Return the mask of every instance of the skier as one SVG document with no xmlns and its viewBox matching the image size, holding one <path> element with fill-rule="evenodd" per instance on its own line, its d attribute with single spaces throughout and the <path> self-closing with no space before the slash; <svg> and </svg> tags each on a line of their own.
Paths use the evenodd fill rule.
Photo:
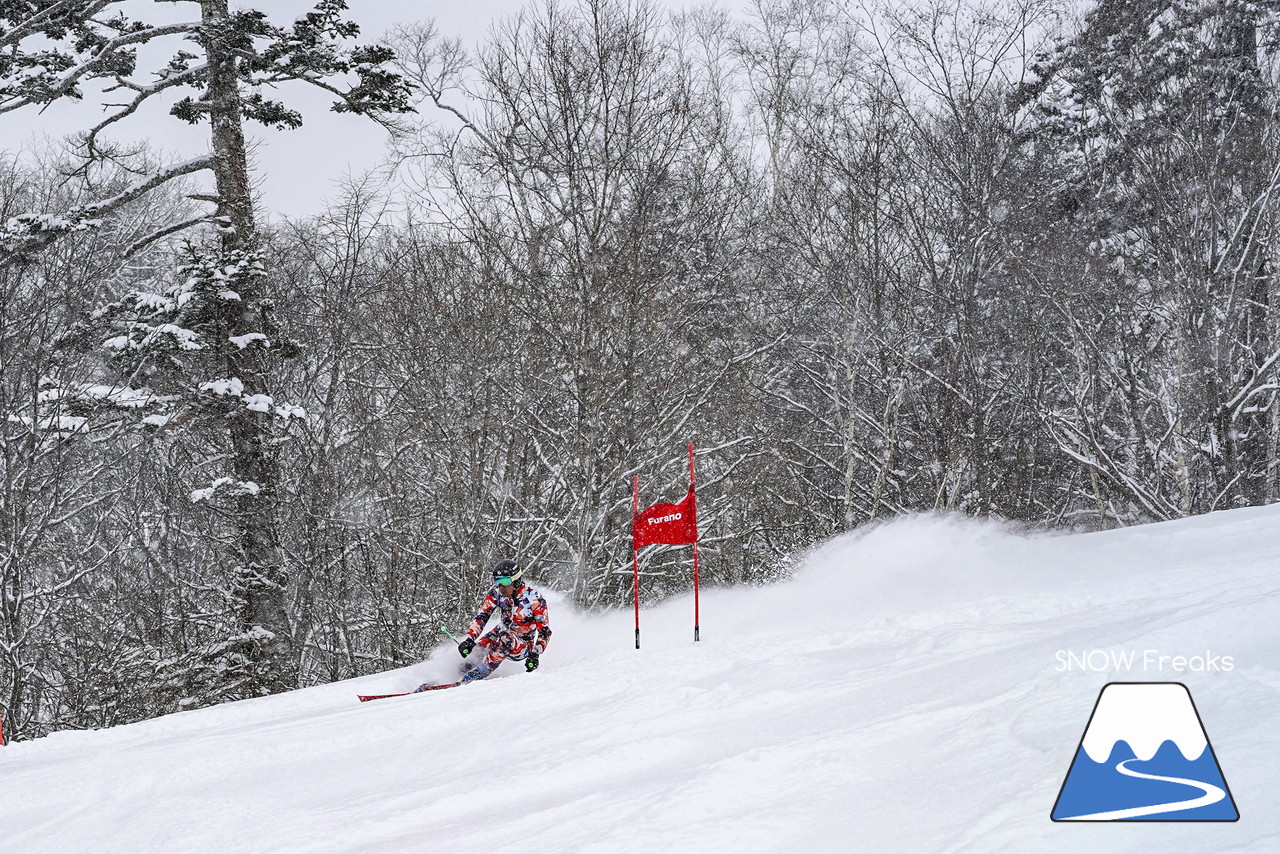
<svg viewBox="0 0 1280 854">
<path fill-rule="evenodd" d="M 495 564 L 492 572 L 494 585 L 486 597 L 480 611 L 467 629 L 467 637 L 459 643 L 458 650 L 465 660 L 478 644 L 487 654 L 477 665 L 466 672 L 460 681 L 464 683 L 486 678 L 505 659 L 524 662 L 526 671 L 531 672 L 539 666 L 540 655 L 545 651 L 551 636 L 546 600 L 539 591 L 522 580 L 523 570 L 514 560 L 504 559 Z M 476 641 L 490 616 L 496 610 L 501 614 L 501 623 Z"/>
</svg>

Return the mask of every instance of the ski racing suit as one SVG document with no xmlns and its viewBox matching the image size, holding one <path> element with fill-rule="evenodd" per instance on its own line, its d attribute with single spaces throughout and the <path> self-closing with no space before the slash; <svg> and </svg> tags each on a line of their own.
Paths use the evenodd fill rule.
<svg viewBox="0 0 1280 854">
<path fill-rule="evenodd" d="M 552 633 L 549 624 L 547 601 L 537 589 L 522 582 L 509 598 L 495 585 L 486 597 L 480 611 L 467 629 L 467 636 L 473 640 L 478 637 L 492 613 L 496 610 L 501 614 L 501 623 L 478 640 L 477 645 L 487 652 L 484 659 L 464 675 L 463 682 L 486 678 L 505 658 L 521 662 L 528 657 L 530 650 L 535 650 L 539 656 L 546 649 Z"/>
</svg>

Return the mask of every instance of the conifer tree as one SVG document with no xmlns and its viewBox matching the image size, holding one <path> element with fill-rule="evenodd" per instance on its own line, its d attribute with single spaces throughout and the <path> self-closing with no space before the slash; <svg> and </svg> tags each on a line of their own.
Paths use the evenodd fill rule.
<svg viewBox="0 0 1280 854">
<path fill-rule="evenodd" d="M 1061 177 L 1046 209 L 1081 236 L 1080 287 L 1063 289 L 1063 311 L 1083 324 L 1074 349 L 1085 384 L 1099 390 L 1050 415 L 1050 422 L 1067 452 L 1086 466 L 1110 496 L 1133 508 L 1136 518 L 1165 518 L 1276 499 L 1273 459 L 1280 440 L 1275 395 L 1280 346 L 1273 278 L 1275 159 L 1267 144 L 1274 93 L 1265 67 L 1275 43 L 1277 2 L 1146 0 L 1140 3 L 1103 1 L 1090 12 L 1080 33 L 1064 41 L 1037 67 L 1038 79 L 1024 92 L 1035 116 L 1026 143 L 1056 165 Z"/>
<path fill-rule="evenodd" d="M 43 60 L 16 50 L 0 95 L 0 111 L 82 96 L 85 81 L 103 78 L 128 98 L 78 139 L 84 171 L 126 159 L 105 138 L 109 129 L 159 94 L 190 89 L 170 110 L 177 119 L 211 128 L 208 153 L 144 176 L 123 193 L 74 211 L 30 213 L 10 219 L 0 240 L 0 262 L 20 262 L 69 232 L 94 226 L 104 216 L 142 194 L 185 174 L 212 173 L 213 193 L 195 197 L 214 206 L 205 214 L 166 226 L 135 244 L 131 252 L 191 227 L 203 226 L 204 235 L 188 235 L 185 261 L 168 287 L 133 291 L 80 324 L 68 341 L 103 348 L 115 378 L 108 386 L 49 389 L 50 406 L 73 408 L 83 417 L 118 417 L 122 411 L 136 413 L 144 429 L 177 430 L 221 443 L 229 468 L 191 498 L 224 508 L 235 535 L 235 565 L 230 571 L 235 623 L 222 640 L 199 652 L 203 671 L 214 678 L 198 690 L 205 700 L 270 692 L 294 685 L 296 668 L 286 597 L 288 582 L 277 525 L 279 471 L 276 450 L 283 426 L 303 411 L 271 396 L 271 360 L 290 351 L 273 316 L 252 193 L 244 130 L 248 120 L 281 130 L 300 127 L 303 115 L 263 92 L 287 82 L 306 82 L 336 95 L 333 109 L 383 120 L 409 110 L 410 87 L 388 67 L 393 53 L 383 46 L 350 46 L 360 29 L 344 17 L 345 0 L 323 0 L 289 27 L 275 26 L 260 10 L 230 10 L 227 0 L 170 0 L 194 12 L 190 22 L 159 26 L 125 20 L 118 2 L 9 3 L 3 7 L 0 41 L 52 43 Z M 162 39 L 182 40 L 167 65 L 144 80 L 137 72 L 135 46 Z"/>
</svg>

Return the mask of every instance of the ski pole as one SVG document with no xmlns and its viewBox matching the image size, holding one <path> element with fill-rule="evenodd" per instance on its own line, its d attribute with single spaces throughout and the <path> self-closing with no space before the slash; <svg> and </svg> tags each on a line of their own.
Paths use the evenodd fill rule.
<svg viewBox="0 0 1280 854">
<path fill-rule="evenodd" d="M 445 627 L 441 626 L 440 630 L 450 638 L 456 644 L 460 644 L 460 641 L 449 632 Z"/>
</svg>

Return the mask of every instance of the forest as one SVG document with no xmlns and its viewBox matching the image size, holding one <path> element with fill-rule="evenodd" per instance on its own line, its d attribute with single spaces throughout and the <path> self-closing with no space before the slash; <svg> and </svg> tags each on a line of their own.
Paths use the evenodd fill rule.
<svg viewBox="0 0 1280 854">
<path fill-rule="evenodd" d="M 360 32 L 358 4 L 324 0 L 292 23 L 222 0 L 172 0 L 191 20 L 164 24 L 125 16 L 126 0 L 0 0 L 0 121 L 39 125 L 40 110 L 56 101 L 85 100 L 83 130 L 48 150 L 0 152 L 0 715 L 8 738 L 101 727 L 415 663 L 475 610 L 494 559 L 515 556 L 541 584 L 584 609 L 631 607 L 631 478 L 640 476 L 642 505 L 684 496 L 688 441 L 696 446 L 702 584 L 761 584 L 785 578 L 806 549 L 838 533 L 902 514 L 938 511 L 1004 519 L 1029 528 L 1101 530 L 1280 499 L 1280 293 L 1271 255 L 1280 237 L 1276 0 L 1102 0 L 1085 8 L 1055 0 L 756 0 L 744 13 L 706 6 L 676 13 L 654 0 L 533 0 L 470 46 L 425 21 L 407 21 L 380 41 Z M 256 202 L 247 139 L 304 124 L 289 94 L 310 86 L 341 111 L 386 128 L 386 166 L 349 182 L 310 217 L 268 216 Z M 207 129 L 207 153 L 183 161 L 112 138 L 151 98 L 169 104 L 173 122 Z M 639 554 L 645 602 L 691 589 L 689 550 L 652 546 Z"/>
</svg>

